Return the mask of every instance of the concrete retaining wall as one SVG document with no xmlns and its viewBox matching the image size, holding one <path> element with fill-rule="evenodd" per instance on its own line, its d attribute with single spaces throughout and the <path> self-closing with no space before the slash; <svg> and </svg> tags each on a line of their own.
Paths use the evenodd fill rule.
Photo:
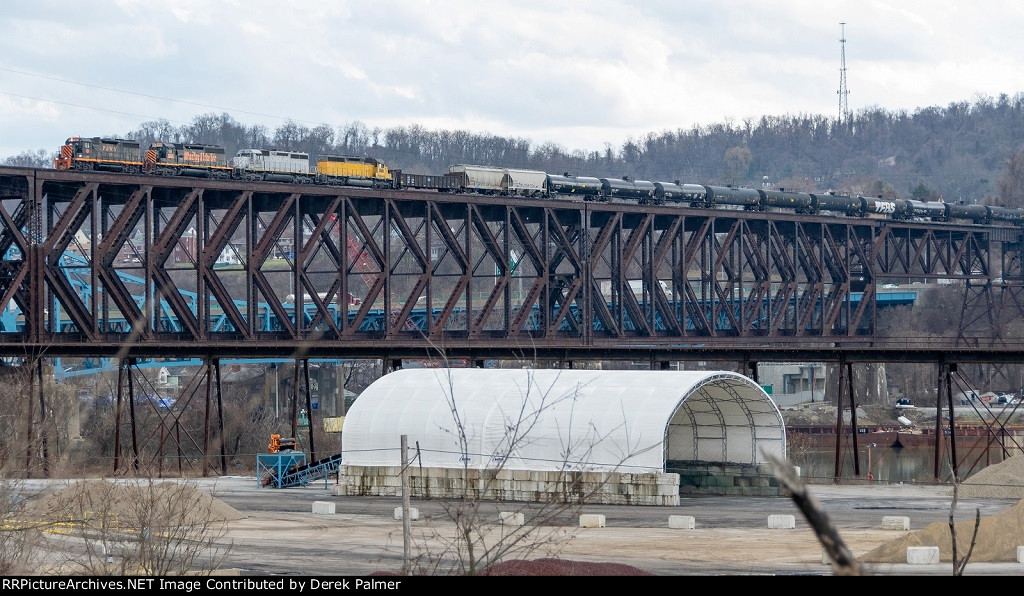
<svg viewBox="0 0 1024 596">
<path fill-rule="evenodd" d="M 452 498 L 465 496 L 474 499 L 521 502 L 550 502 L 553 498 L 563 502 L 576 502 L 613 504 L 676 506 L 680 504 L 680 479 L 677 473 L 616 473 L 548 472 L 512 470 L 484 470 L 483 475 L 477 470 L 411 467 L 409 480 L 410 496 L 428 498 Z M 398 467 L 343 466 L 340 470 L 338 484 L 332 488 L 332 494 L 339 496 L 401 496 L 401 480 Z"/>
</svg>

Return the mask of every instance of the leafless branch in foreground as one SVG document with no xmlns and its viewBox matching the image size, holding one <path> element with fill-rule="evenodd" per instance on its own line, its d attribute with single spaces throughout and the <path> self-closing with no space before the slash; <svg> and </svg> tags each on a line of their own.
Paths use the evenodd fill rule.
<svg viewBox="0 0 1024 596">
<path fill-rule="evenodd" d="M 951 543 L 953 570 L 954 576 L 962 576 L 965 570 L 973 551 L 980 526 L 980 508 L 976 509 L 975 523 L 971 540 L 967 553 L 962 560 L 958 559 L 958 547 L 957 532 L 954 517 L 958 502 L 958 492 L 959 480 L 954 471 L 953 478 L 953 496 L 949 516 L 949 525 L 951 536 Z"/>
<path fill-rule="evenodd" d="M 861 567 L 820 504 L 799 477 L 791 462 L 770 454 L 764 454 L 773 468 L 773 474 L 793 501 L 810 525 L 830 558 L 836 575 L 855 576 L 861 575 Z"/>
</svg>

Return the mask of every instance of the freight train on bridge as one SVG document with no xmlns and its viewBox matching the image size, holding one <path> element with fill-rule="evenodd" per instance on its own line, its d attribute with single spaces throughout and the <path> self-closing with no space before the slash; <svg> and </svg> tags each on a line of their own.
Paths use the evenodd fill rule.
<svg viewBox="0 0 1024 596">
<path fill-rule="evenodd" d="M 843 195 L 832 192 L 816 193 L 779 189 L 758 189 L 674 181 L 638 180 L 632 177 L 602 178 L 491 165 L 455 164 L 442 174 L 414 174 L 390 169 L 381 161 L 372 157 L 324 155 L 317 158 L 313 167 L 308 153 L 270 149 L 242 149 L 229 161 L 222 146 L 155 141 L 143 152 L 139 141 L 129 139 L 70 137 L 60 149 L 54 168 L 66 170 L 99 171 L 327 185 L 426 190 L 447 193 L 471 193 L 559 200 L 574 199 L 762 211 L 774 210 L 805 214 L 829 214 L 856 217 L 871 217 L 938 222 L 962 222 L 1024 226 L 1024 210 L 991 205 Z"/>
</svg>

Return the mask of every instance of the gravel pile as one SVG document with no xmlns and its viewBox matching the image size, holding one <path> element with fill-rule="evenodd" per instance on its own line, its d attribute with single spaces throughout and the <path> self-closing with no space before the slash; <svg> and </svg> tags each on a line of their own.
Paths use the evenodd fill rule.
<svg viewBox="0 0 1024 596">
<path fill-rule="evenodd" d="M 136 480 L 112 481 L 101 479 L 90 479 L 75 482 L 62 489 L 42 495 L 26 505 L 29 514 L 38 520 L 59 521 L 71 521 L 95 519 L 102 517 L 115 521 L 122 527 L 142 526 L 144 517 L 148 520 L 165 519 L 175 523 L 200 523 L 233 521 L 246 517 L 225 502 L 186 482 Z"/>
<path fill-rule="evenodd" d="M 959 484 L 958 495 L 967 498 L 1020 499 L 1024 499 L 1024 455 L 1017 455 L 997 464 L 986 466 Z"/>
<path fill-rule="evenodd" d="M 998 514 L 981 518 L 970 561 L 977 562 L 1016 562 L 1016 548 L 1024 543 L 1024 500 L 1019 500 L 1014 506 Z M 963 498 L 1024 499 L 1024 455 L 1017 455 L 997 464 L 987 466 L 961 483 L 957 489 L 957 496 Z M 940 551 L 940 560 L 952 562 L 952 536 L 948 522 L 935 522 L 918 531 L 911 532 L 895 540 L 879 546 L 858 558 L 863 563 L 905 563 L 908 546 L 938 546 Z M 955 526 L 957 537 L 957 556 L 963 558 L 969 550 L 976 522 L 973 518 L 956 522 Z"/>
</svg>

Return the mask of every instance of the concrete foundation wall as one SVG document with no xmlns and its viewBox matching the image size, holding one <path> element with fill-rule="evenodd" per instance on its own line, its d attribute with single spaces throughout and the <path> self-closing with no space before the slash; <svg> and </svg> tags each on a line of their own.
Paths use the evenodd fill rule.
<svg viewBox="0 0 1024 596">
<path fill-rule="evenodd" d="M 782 489 L 768 467 L 754 465 L 732 464 L 713 462 L 696 462 L 668 461 L 666 469 L 677 474 L 680 480 L 679 491 L 681 495 L 732 495 L 755 496 L 782 496 Z"/>
<path fill-rule="evenodd" d="M 474 470 L 411 467 L 409 480 L 410 496 L 425 498 L 455 498 L 465 496 L 474 499 L 520 502 L 579 502 L 599 504 L 614 504 L 676 506 L 680 503 L 679 493 L 680 483 L 679 475 L 674 473 L 615 473 L 549 472 L 509 470 Z M 331 492 L 338 496 L 401 496 L 402 481 L 397 467 L 342 466 L 337 484 Z"/>
</svg>

